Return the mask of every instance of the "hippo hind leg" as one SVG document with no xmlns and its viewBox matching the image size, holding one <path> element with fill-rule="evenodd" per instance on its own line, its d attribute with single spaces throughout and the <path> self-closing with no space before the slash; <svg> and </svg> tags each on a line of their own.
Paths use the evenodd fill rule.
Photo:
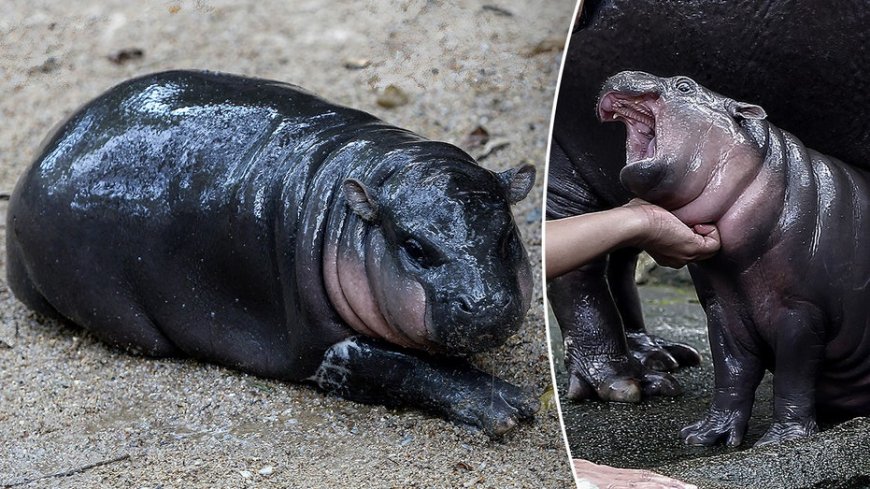
<svg viewBox="0 0 870 489">
<path fill-rule="evenodd" d="M 63 322 L 69 321 L 53 307 L 36 287 L 29 276 L 18 252 L 18 245 L 12 240 L 7 241 L 7 281 L 8 285 L 15 297 L 33 311 L 43 316 Z"/>
<path fill-rule="evenodd" d="M 137 354 L 156 357 L 171 357 L 180 356 L 184 353 L 170 341 L 150 318 L 135 304 L 118 304 L 111 310 L 100 311 L 100 321 L 93 324 L 97 327 L 86 327 L 104 342 Z"/>
<path fill-rule="evenodd" d="M 95 286 L 93 290 L 83 291 L 74 302 L 66 304 L 58 304 L 58 310 L 75 323 L 85 328 L 105 343 L 128 351 L 132 353 L 156 357 L 171 357 L 184 355 L 182 351 L 166 336 L 138 301 L 118 283 L 114 283 L 109 286 Z"/>
<path fill-rule="evenodd" d="M 32 281 L 18 252 L 17 245 L 10 240 L 8 244 L 7 277 L 9 286 L 16 298 L 36 313 L 66 324 L 74 324 L 90 331 L 107 343 L 142 354 L 159 357 L 177 356 L 182 352 L 168 340 L 151 320 L 141 310 L 137 305 L 125 304 L 117 304 L 107 309 L 106 302 L 102 301 L 100 307 L 92 309 L 98 317 L 107 318 L 99 321 L 75 321 L 68 317 L 53 306 Z"/>
</svg>

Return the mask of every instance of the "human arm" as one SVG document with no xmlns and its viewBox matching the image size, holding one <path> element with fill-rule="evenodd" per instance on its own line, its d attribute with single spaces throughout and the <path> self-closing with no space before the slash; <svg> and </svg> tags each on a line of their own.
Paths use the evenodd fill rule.
<svg viewBox="0 0 870 489">
<path fill-rule="evenodd" d="M 691 261 L 709 258 L 719 249 L 719 234 L 715 226 L 705 224 L 688 227 L 669 212 L 657 206 L 636 199 L 625 205 L 614 209 L 545 222 L 545 251 L 546 275 L 548 279 L 556 277 L 580 266 L 601 255 L 622 247 L 637 247 L 646 250 L 659 264 L 677 268 Z"/>
</svg>

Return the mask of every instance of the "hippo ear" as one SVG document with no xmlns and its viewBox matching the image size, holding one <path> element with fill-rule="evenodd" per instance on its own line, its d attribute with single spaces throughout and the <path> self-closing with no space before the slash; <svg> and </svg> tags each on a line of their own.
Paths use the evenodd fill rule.
<svg viewBox="0 0 870 489">
<path fill-rule="evenodd" d="M 726 109 L 731 116 L 735 118 L 748 119 L 765 119 L 767 115 L 764 109 L 757 105 L 731 100 L 726 103 Z"/>
<path fill-rule="evenodd" d="M 378 214 L 378 206 L 377 202 L 373 197 L 373 192 L 364 184 L 358 180 L 354 179 L 347 179 L 342 184 L 342 192 L 348 204 L 354 212 L 366 221 L 371 222 L 377 218 Z"/>
<path fill-rule="evenodd" d="M 510 203 L 515 204 L 525 198 L 530 191 L 534 183 L 536 171 L 532 165 L 527 164 L 522 165 L 502 172 L 497 175 Z"/>
</svg>

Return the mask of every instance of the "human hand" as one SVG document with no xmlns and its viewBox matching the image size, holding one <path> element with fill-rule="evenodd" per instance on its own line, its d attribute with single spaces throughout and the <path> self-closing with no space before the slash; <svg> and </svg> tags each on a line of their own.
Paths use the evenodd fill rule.
<svg viewBox="0 0 870 489">
<path fill-rule="evenodd" d="M 623 207 L 635 209 L 646 217 L 646 224 L 635 245 L 645 250 L 660 265 L 675 268 L 679 268 L 690 262 L 707 259 L 713 256 L 719 249 L 721 245 L 718 229 L 714 225 L 708 224 L 697 224 L 690 228 L 667 210 L 639 199 L 634 199 Z"/>
<path fill-rule="evenodd" d="M 580 489 L 620 489 L 625 488 L 648 489 L 698 489 L 695 485 L 685 483 L 645 470 L 615 468 L 604 465 L 598 465 L 582 459 L 574 459 L 573 462 Z"/>
</svg>

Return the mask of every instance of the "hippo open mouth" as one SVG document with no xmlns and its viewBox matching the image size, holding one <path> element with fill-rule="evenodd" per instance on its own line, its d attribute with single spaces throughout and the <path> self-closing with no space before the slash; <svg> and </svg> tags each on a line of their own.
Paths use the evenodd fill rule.
<svg viewBox="0 0 870 489">
<path fill-rule="evenodd" d="M 598 115 L 602 122 L 621 120 L 627 126 L 626 149 L 626 164 L 631 164 L 654 157 L 656 152 L 656 142 L 655 123 L 656 119 L 654 102 L 658 100 L 658 96 L 653 94 L 634 95 L 617 92 L 607 92 L 600 100 L 598 107 Z"/>
</svg>

